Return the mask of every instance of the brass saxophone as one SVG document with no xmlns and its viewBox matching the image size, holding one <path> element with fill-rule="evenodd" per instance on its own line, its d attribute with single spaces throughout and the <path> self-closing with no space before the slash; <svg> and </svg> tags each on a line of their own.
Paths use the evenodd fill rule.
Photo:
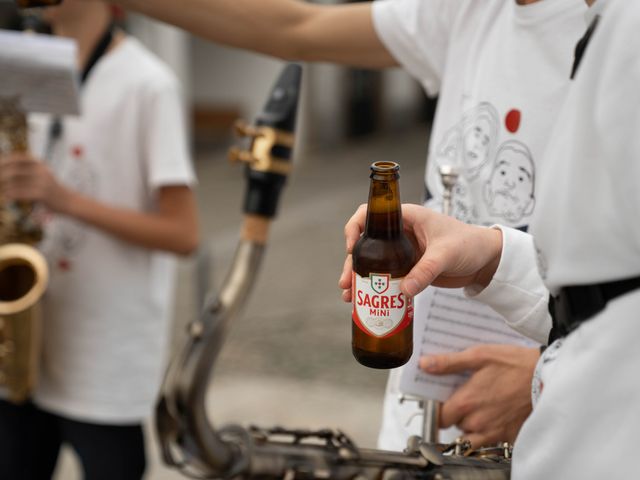
<svg viewBox="0 0 640 480">
<path fill-rule="evenodd" d="M 46 260 L 40 252 L 33 246 L 42 239 L 42 231 L 33 221 L 30 214 L 34 205 L 28 202 L 8 202 L 3 199 L 0 190 L 0 387 L 6 387 L 9 400 L 15 403 L 22 403 L 27 399 L 36 382 L 37 378 L 41 339 L 41 318 L 39 301 L 45 290 L 48 280 L 48 269 Z M 20 108 L 18 99 L 0 98 L 0 156 L 15 152 L 24 152 L 28 149 L 26 116 Z"/>
</svg>

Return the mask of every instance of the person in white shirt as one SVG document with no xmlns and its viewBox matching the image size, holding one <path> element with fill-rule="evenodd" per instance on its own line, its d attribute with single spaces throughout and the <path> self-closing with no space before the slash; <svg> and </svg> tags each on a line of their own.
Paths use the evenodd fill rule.
<svg viewBox="0 0 640 480">
<path fill-rule="evenodd" d="M 555 336 L 562 337 L 546 349 L 539 362 L 533 385 L 534 410 L 522 427 L 515 444 L 512 473 L 513 480 L 551 478 L 566 479 L 633 478 L 637 477 L 636 437 L 640 424 L 640 386 L 638 379 L 640 324 L 636 319 L 640 303 L 640 225 L 635 220 L 640 203 L 637 185 L 640 178 L 640 110 L 640 58 L 637 47 L 640 37 L 640 4 L 623 0 L 598 0 L 589 15 L 593 20 L 592 33 L 549 141 L 538 185 L 539 201 L 529 235 L 504 226 L 491 228 L 466 225 L 419 206 L 406 205 L 403 210 L 406 227 L 412 229 L 425 254 L 400 287 L 410 296 L 429 285 L 465 286 L 468 294 L 500 311 L 512 327 L 537 340 L 544 341 L 552 325 L 547 305 L 552 304 Z M 347 245 L 351 248 L 361 232 L 365 216 L 362 208 L 347 225 Z M 349 263 L 341 284 L 349 289 Z"/>
<path fill-rule="evenodd" d="M 401 0 L 325 5 L 289 0 L 219 0 L 215 2 L 156 0 L 119 0 L 123 6 L 174 24 L 213 41 L 287 59 L 333 62 L 368 68 L 405 67 L 431 95 L 439 94 L 439 104 L 432 130 L 426 174 L 427 204 L 439 207 L 443 193 L 437 167 L 444 163 L 461 166 L 463 173 L 455 189 L 453 215 L 472 223 L 489 224 L 498 221 L 526 230 L 536 202 L 532 196 L 533 182 L 545 142 L 569 81 L 574 46 L 585 30 L 583 15 L 586 9 L 583 0 Z M 537 349 L 487 346 L 478 348 L 486 362 L 476 364 L 479 377 L 493 378 L 498 371 L 510 370 L 510 381 L 495 385 L 491 392 L 473 382 L 467 382 L 468 395 L 479 400 L 473 411 L 462 411 L 455 402 L 443 406 L 442 426 L 459 425 L 475 445 L 512 439 L 531 409 L 527 388 L 538 354 Z M 419 422 L 404 426 L 418 410 L 415 404 L 398 402 L 399 370 L 390 375 L 379 444 L 384 448 L 402 450 L 410 434 L 419 433 Z M 490 180 L 497 154 L 503 154 L 511 164 L 523 163 L 522 152 L 527 152 L 528 181 L 494 191 Z M 416 298 L 416 315 L 426 316 L 430 307 L 422 297 Z"/>
<path fill-rule="evenodd" d="M 452 215 L 465 222 L 486 225 L 498 223 L 526 230 L 536 205 L 535 179 L 550 130 L 568 85 L 574 48 L 586 27 L 583 16 L 587 8 L 583 2 L 571 0 L 528 2 L 482 1 L 395 0 L 373 3 L 373 23 L 384 44 L 399 62 L 420 81 L 428 92 L 439 92 L 439 104 L 432 130 L 425 180 L 427 191 L 426 205 L 441 210 L 443 187 L 437 170 L 444 165 L 457 166 L 461 172 L 453 196 Z M 442 406 L 441 421 L 443 428 L 456 424 L 475 445 L 513 439 L 530 408 L 526 397 L 518 397 L 517 391 L 525 392 L 537 354 L 535 349 L 489 346 L 463 353 L 481 358 L 494 357 L 494 362 L 476 363 L 472 370 L 481 370 Z M 410 434 L 419 434 L 420 421 L 405 427 L 417 410 L 414 403 L 398 403 L 400 369 L 390 375 L 385 402 L 385 412 L 378 445 L 386 449 L 401 450 Z M 523 369 L 509 380 L 523 383 L 505 397 L 479 382 L 478 378 L 496 378 L 498 372 L 519 366 Z M 415 300 L 415 317 L 426 317 L 432 307 L 431 297 L 419 294 Z M 495 405 L 500 398 L 509 398 L 509 405 Z M 506 392 L 510 384 L 493 381 Z M 452 441 L 455 431 L 442 439 Z"/>
<path fill-rule="evenodd" d="M 79 456 L 86 479 L 140 479 L 146 467 L 142 423 L 151 413 L 162 377 L 168 342 L 175 271 L 175 254 L 187 255 L 198 246 L 198 221 L 193 189 L 195 178 L 189 156 L 178 83 L 172 72 L 137 41 L 112 26 L 110 7 L 104 3 L 67 0 L 60 6 L 44 12 L 55 34 L 77 40 L 78 63 L 84 79 L 81 90 L 81 116 L 58 120 L 39 115 L 30 118 L 30 154 L 15 154 L 1 158 L 0 185 L 4 199 L 37 201 L 45 210 L 45 239 L 40 247 L 49 262 L 50 284 L 42 301 L 44 315 L 41 372 L 31 403 L 20 407 L 0 402 L 0 479 L 48 479 L 52 476 L 61 443 L 68 443 Z"/>
</svg>

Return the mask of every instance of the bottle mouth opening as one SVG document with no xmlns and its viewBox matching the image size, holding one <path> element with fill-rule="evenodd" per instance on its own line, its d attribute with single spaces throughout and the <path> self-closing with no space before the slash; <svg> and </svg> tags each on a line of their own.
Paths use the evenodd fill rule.
<svg viewBox="0 0 640 480">
<path fill-rule="evenodd" d="M 373 173 L 396 173 L 399 171 L 400 167 L 398 163 L 387 161 L 379 161 L 373 163 L 370 168 Z"/>
</svg>

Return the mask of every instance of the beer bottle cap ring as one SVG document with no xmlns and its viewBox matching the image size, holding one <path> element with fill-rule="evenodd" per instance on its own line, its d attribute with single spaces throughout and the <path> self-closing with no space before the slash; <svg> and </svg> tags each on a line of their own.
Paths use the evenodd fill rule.
<svg viewBox="0 0 640 480">
<path fill-rule="evenodd" d="M 377 173 L 394 173 L 398 172 L 400 167 L 398 163 L 393 162 L 389 161 L 377 161 L 372 164 L 370 168 L 371 168 L 372 172 Z"/>
</svg>

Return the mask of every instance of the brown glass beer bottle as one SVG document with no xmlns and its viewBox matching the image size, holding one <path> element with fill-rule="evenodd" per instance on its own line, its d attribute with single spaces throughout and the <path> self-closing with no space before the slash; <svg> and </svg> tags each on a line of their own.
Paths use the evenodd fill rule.
<svg viewBox="0 0 640 480">
<path fill-rule="evenodd" d="M 412 268 L 416 259 L 415 249 L 403 230 L 399 189 L 399 164 L 392 162 L 375 162 L 371 167 L 371 180 L 365 229 L 353 250 L 353 269 L 352 351 L 358 362 L 368 367 L 385 369 L 398 367 L 407 362 L 412 355 L 413 343 L 413 302 L 399 290 L 400 281 Z"/>
</svg>

